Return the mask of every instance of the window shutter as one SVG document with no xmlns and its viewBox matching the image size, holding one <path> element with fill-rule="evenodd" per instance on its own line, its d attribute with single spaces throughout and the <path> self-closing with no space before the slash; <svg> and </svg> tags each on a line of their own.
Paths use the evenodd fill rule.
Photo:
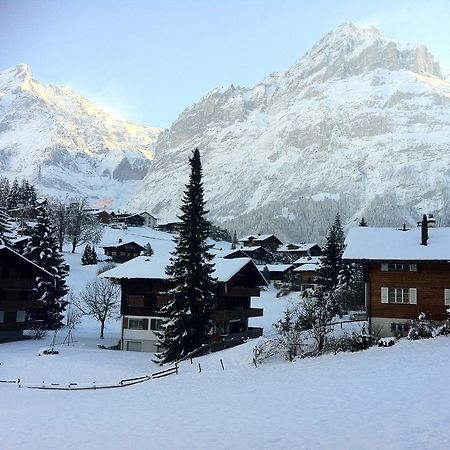
<svg viewBox="0 0 450 450">
<path fill-rule="evenodd" d="M 386 263 L 382 263 L 381 266 L 381 271 L 388 271 L 388 264 Z"/>
<path fill-rule="evenodd" d="M 450 289 L 444 289 L 444 301 L 445 305 L 449 306 L 450 304 Z"/>
<path fill-rule="evenodd" d="M 128 318 L 124 317 L 123 320 L 123 327 L 124 329 L 128 329 Z"/>
<path fill-rule="evenodd" d="M 149 320 L 147 319 L 143 319 L 143 330 L 148 330 L 148 324 Z"/>
<path fill-rule="evenodd" d="M 412 304 L 417 304 L 417 288 L 409 288 L 409 303 Z"/>
<path fill-rule="evenodd" d="M 409 267 L 409 271 L 412 271 L 417 272 L 417 264 L 410 264 Z"/>
<path fill-rule="evenodd" d="M 389 303 L 388 296 L 388 288 L 386 287 L 381 287 L 381 303 L 385 303 L 385 304 Z"/>
</svg>

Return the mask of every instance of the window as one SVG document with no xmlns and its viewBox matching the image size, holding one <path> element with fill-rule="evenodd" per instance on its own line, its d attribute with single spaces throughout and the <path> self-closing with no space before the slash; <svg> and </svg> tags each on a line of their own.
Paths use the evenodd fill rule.
<svg viewBox="0 0 450 450">
<path fill-rule="evenodd" d="M 389 303 L 409 303 L 409 289 L 401 288 L 389 288 L 388 293 L 388 297 Z"/>
<path fill-rule="evenodd" d="M 385 263 L 381 264 L 381 271 L 417 271 L 417 264 L 412 264 L 396 263 L 392 263 L 386 264 L 388 263 Z"/>
<path fill-rule="evenodd" d="M 144 328 L 144 320 L 142 319 L 128 319 L 128 329 L 141 330 L 145 329 Z"/>
<path fill-rule="evenodd" d="M 450 306 L 450 289 L 444 289 L 444 303 L 446 306 Z"/>
<path fill-rule="evenodd" d="M 403 288 L 385 287 L 381 287 L 381 303 L 400 304 L 417 304 L 417 288 Z"/>
<path fill-rule="evenodd" d="M 150 321 L 150 329 L 154 331 L 160 331 L 163 329 L 162 326 L 162 319 L 158 319 L 152 318 Z"/>
<path fill-rule="evenodd" d="M 127 302 L 129 306 L 134 307 L 144 307 L 144 296 L 142 295 L 128 295 L 127 298 Z"/>
<path fill-rule="evenodd" d="M 409 330 L 409 323 L 391 323 L 391 332 L 394 333 L 407 333 Z"/>
</svg>

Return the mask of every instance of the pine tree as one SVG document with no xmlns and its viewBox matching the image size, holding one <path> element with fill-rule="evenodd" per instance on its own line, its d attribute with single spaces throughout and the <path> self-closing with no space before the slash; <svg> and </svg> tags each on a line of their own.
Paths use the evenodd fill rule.
<svg viewBox="0 0 450 450">
<path fill-rule="evenodd" d="M 337 213 L 334 223 L 330 228 L 326 240 L 326 244 L 323 250 L 323 255 L 321 259 L 321 265 L 317 271 L 316 282 L 319 288 L 326 291 L 332 291 L 339 283 L 339 279 L 343 266 L 342 256 L 345 249 L 345 239 L 340 217 Z"/>
<path fill-rule="evenodd" d="M 149 241 L 144 247 L 145 248 L 142 253 L 143 256 L 149 256 L 149 257 L 153 255 L 154 253 L 154 252 L 150 243 Z"/>
<path fill-rule="evenodd" d="M 205 217 L 208 212 L 205 208 L 202 179 L 202 172 L 199 149 L 195 149 L 192 156 L 189 160 L 191 171 L 189 182 L 186 186 L 182 201 L 179 231 L 179 235 L 173 239 L 176 245 L 169 265 L 166 269 L 171 288 L 167 293 L 170 301 L 160 309 L 160 313 L 165 318 L 163 322 L 163 332 L 159 334 L 159 344 L 164 350 L 157 356 L 161 364 L 175 361 L 200 348 L 210 342 L 215 302 L 215 281 L 212 277 L 213 269 L 212 256 L 209 251 L 213 246 L 206 244 L 211 224 Z"/>
<path fill-rule="evenodd" d="M 67 304 L 64 297 L 69 291 L 65 281 L 67 273 L 62 255 L 58 251 L 58 245 L 51 226 L 51 221 L 47 209 L 41 206 L 38 213 L 37 222 L 33 229 L 30 237 L 30 241 L 24 251 L 24 256 L 34 262 L 52 275 L 52 278 L 46 277 L 39 277 L 37 286 L 32 295 L 34 299 L 43 301 L 44 307 L 38 310 L 31 312 L 30 315 L 33 320 L 43 320 L 43 327 L 46 329 L 55 329 L 62 326 L 63 313 Z"/>
<path fill-rule="evenodd" d="M 12 209 L 17 207 L 19 202 L 19 190 L 20 192 L 19 183 L 16 177 L 9 191 L 9 194 L 7 200 L 7 210 Z"/>
<path fill-rule="evenodd" d="M 10 235 L 12 231 L 12 229 L 10 225 L 10 219 L 6 212 L 1 208 L 0 209 L 0 245 L 12 246 L 11 245 Z"/>
<path fill-rule="evenodd" d="M 91 265 L 96 264 L 98 263 L 98 259 L 94 246 L 86 245 L 84 251 L 82 255 L 81 260 L 82 265 Z"/>
<path fill-rule="evenodd" d="M 366 220 L 363 216 L 360 222 L 359 221 L 359 226 L 362 227 L 367 227 L 368 225 Z"/>
<path fill-rule="evenodd" d="M 235 230 L 233 236 L 232 240 L 232 244 L 231 249 L 236 249 L 238 244 L 238 240 L 237 235 Z"/>
</svg>

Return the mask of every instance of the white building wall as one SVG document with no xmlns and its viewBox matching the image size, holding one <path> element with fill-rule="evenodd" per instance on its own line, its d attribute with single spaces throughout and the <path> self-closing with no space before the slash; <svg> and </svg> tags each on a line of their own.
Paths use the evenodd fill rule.
<svg viewBox="0 0 450 450">
<path fill-rule="evenodd" d="M 127 351 L 128 347 L 128 342 L 140 342 L 142 347 L 141 348 L 141 352 L 153 352 L 153 353 L 158 351 L 157 342 L 158 344 L 158 338 L 154 332 L 154 331 L 149 329 L 145 330 L 130 329 L 124 328 L 123 331 L 123 341 L 122 350 Z M 125 316 L 125 318 L 130 319 L 148 319 L 148 327 L 150 328 L 151 319 L 156 319 L 160 320 L 162 317 L 138 316 Z"/>
<path fill-rule="evenodd" d="M 408 319 L 391 318 L 387 318 L 371 317 L 371 323 L 372 333 L 377 336 L 382 337 L 389 337 L 393 336 L 391 329 L 391 324 L 394 323 L 398 324 L 402 323 L 408 323 L 411 321 Z"/>
</svg>

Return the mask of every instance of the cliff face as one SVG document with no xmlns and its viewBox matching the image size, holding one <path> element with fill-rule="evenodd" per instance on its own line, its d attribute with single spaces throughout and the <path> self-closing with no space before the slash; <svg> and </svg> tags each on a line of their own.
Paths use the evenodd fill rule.
<svg viewBox="0 0 450 450">
<path fill-rule="evenodd" d="M 28 66 L 22 64 L 0 73 L 0 176 L 27 178 L 34 182 L 41 192 L 61 197 L 67 196 L 87 196 L 94 202 L 106 198 L 114 199 L 116 205 L 125 202 L 136 187 L 137 181 L 142 179 L 148 171 L 159 129 L 134 124 L 115 118 L 69 89 L 46 85 L 34 79 Z"/>
<path fill-rule="evenodd" d="M 177 213 L 184 184 L 187 180 L 187 160 L 194 146 L 201 150 L 204 172 L 204 181 L 211 217 L 225 226 L 242 231 L 276 232 L 288 240 L 310 240 L 323 234 L 338 209 L 350 225 L 364 214 L 372 225 L 398 225 L 406 221 L 414 222 L 421 212 L 434 212 L 444 221 L 448 221 L 450 143 L 450 84 L 442 77 L 439 65 L 425 47 L 398 43 L 384 37 L 375 29 L 346 24 L 327 35 L 285 73 L 272 74 L 250 89 L 232 86 L 214 90 L 184 111 L 169 129 L 159 136 L 152 167 L 130 202 L 131 207 L 151 209 L 162 219 L 174 219 Z"/>
</svg>

